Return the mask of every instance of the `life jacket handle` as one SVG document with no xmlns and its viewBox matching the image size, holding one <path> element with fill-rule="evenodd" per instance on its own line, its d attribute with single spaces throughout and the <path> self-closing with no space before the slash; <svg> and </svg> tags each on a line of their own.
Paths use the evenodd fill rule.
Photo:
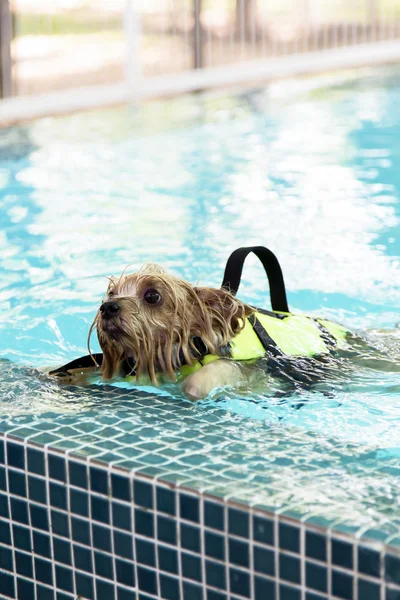
<svg viewBox="0 0 400 600">
<path fill-rule="evenodd" d="M 234 295 L 236 295 L 240 285 L 244 263 L 247 257 L 250 253 L 254 253 L 262 263 L 268 279 L 270 292 L 270 298 L 272 309 L 279 312 L 290 312 L 288 305 L 284 280 L 281 268 L 277 258 L 273 252 L 267 248 L 262 246 L 255 246 L 251 247 L 243 247 L 239 248 L 233 252 L 228 259 L 225 269 L 223 280 L 221 288 L 225 289 Z"/>
</svg>

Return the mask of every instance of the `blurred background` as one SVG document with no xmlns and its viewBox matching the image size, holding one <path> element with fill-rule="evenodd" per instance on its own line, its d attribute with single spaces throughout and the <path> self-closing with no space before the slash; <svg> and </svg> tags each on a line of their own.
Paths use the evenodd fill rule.
<svg viewBox="0 0 400 600">
<path fill-rule="evenodd" d="M 193 71 L 232 65 L 245 69 L 256 61 L 366 45 L 371 47 L 400 38 L 400 0 L 267 0 L 130 0 L 0 0 L 0 44 L 1 50 L 0 97 L 33 95 L 82 87 L 121 83 L 138 84 L 138 80 L 150 82 L 164 77 L 162 89 L 175 88 L 177 75 L 189 74 Z M 181 79 L 180 89 L 202 87 Z"/>
</svg>

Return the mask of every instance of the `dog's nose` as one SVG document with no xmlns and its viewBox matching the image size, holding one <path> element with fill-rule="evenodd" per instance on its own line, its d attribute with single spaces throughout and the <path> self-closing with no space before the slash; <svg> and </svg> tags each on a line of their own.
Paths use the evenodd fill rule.
<svg viewBox="0 0 400 600">
<path fill-rule="evenodd" d="M 120 310 L 120 306 L 117 302 L 108 301 L 103 303 L 100 307 L 100 311 L 104 319 L 109 319 L 116 315 L 116 313 Z"/>
</svg>

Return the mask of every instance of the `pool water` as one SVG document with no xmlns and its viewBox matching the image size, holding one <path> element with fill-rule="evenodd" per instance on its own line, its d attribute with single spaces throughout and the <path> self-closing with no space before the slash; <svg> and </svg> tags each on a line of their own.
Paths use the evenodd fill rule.
<svg viewBox="0 0 400 600">
<path fill-rule="evenodd" d="M 227 95 L 201 95 L 145 105 L 138 110 L 127 107 L 34 122 L 0 131 L 0 431 L 6 431 L 250 503 L 376 535 L 393 541 L 400 536 L 398 478 L 400 471 L 400 375 L 360 370 L 354 379 L 344 378 L 331 385 L 329 391 L 300 390 L 283 399 L 274 394 L 232 393 L 192 405 L 173 391 L 104 385 L 60 388 L 35 369 L 59 365 L 87 353 L 87 333 L 107 286 L 107 276 L 119 274 L 128 264 L 131 271 L 152 260 L 189 281 L 219 287 L 229 252 L 242 245 L 266 245 L 276 253 L 283 268 L 291 311 L 328 317 L 368 336 L 389 354 L 400 357 L 400 133 L 400 69 L 365 70 L 309 80 L 271 84 L 268 88 Z M 265 276 L 256 259 L 248 259 L 239 295 L 243 300 L 269 308 L 269 293 Z"/>
</svg>

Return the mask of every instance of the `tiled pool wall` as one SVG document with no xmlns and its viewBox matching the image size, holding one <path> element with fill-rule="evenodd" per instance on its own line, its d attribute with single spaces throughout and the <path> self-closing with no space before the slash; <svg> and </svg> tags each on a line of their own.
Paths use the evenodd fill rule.
<svg viewBox="0 0 400 600">
<path fill-rule="evenodd" d="M 0 437 L 0 597 L 22 600 L 148 600 L 158 598 L 170 600 L 320 600 L 331 598 L 350 600 L 400 600 L 400 551 L 382 544 L 366 541 L 287 518 L 195 492 L 151 477 L 137 476 L 131 471 L 72 455 L 9 435 Z"/>
</svg>

